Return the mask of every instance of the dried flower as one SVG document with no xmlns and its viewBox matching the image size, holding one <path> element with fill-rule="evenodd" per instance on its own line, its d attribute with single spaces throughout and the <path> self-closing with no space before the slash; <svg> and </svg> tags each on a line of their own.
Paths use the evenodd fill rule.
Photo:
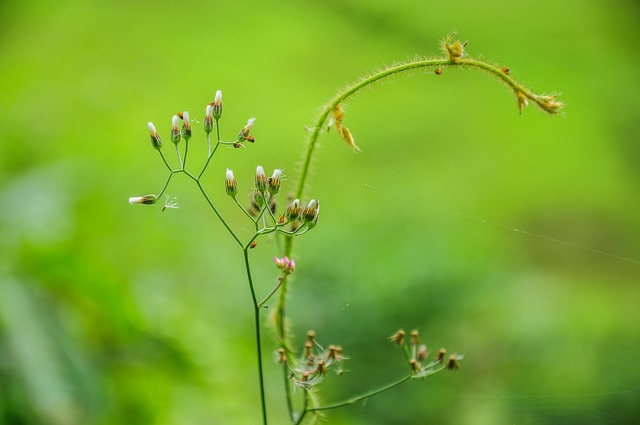
<svg viewBox="0 0 640 425">
<path fill-rule="evenodd" d="M 160 150 L 162 146 L 162 142 L 160 137 L 153 123 L 149 121 L 148 126 L 148 128 L 150 135 L 153 148 L 157 150 Z"/>
<path fill-rule="evenodd" d="M 390 337 L 389 338 L 390 341 L 398 345 L 403 345 L 405 341 L 405 331 L 402 329 L 400 329 Z"/>
<path fill-rule="evenodd" d="M 411 333 L 411 339 L 410 343 L 413 345 L 415 345 L 419 344 L 419 334 L 418 330 L 412 330 Z"/>
<path fill-rule="evenodd" d="M 418 347 L 416 354 L 416 359 L 421 362 L 425 360 L 427 356 L 428 352 L 427 350 L 427 346 L 423 344 Z"/>
<path fill-rule="evenodd" d="M 156 195 L 151 194 L 147 195 L 138 197 L 130 197 L 129 199 L 129 203 L 132 204 L 140 204 L 149 205 L 154 204 L 156 203 L 158 199 Z"/>
<path fill-rule="evenodd" d="M 446 354 L 446 351 L 443 347 L 442 350 L 441 348 L 436 356 L 435 355 L 434 362 L 438 363 L 442 363 L 443 359 Z"/>
<path fill-rule="evenodd" d="M 287 361 L 286 350 L 283 348 L 279 348 L 278 351 L 278 363 L 286 363 Z"/>
<path fill-rule="evenodd" d="M 247 123 L 240 132 L 237 139 L 238 143 L 241 143 L 245 141 L 248 141 L 252 143 L 255 142 L 255 138 L 250 133 L 253 127 L 255 122 L 255 118 L 253 117 L 247 121 Z"/>
<path fill-rule="evenodd" d="M 420 365 L 418 361 L 414 359 L 411 359 L 409 362 L 413 373 L 417 373 L 420 372 Z"/>
<path fill-rule="evenodd" d="M 449 358 L 446 368 L 453 371 L 454 370 L 460 369 L 459 368 L 459 361 L 458 363 L 459 357 L 455 355 L 451 355 Z"/>
</svg>

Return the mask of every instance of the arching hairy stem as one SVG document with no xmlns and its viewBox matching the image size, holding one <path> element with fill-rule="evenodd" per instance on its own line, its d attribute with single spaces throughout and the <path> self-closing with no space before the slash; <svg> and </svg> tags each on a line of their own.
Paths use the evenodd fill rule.
<svg viewBox="0 0 640 425">
<path fill-rule="evenodd" d="M 496 77 L 513 90 L 520 113 L 528 104 L 530 100 L 543 110 L 551 114 L 556 114 L 560 112 L 564 105 L 556 99 L 556 95 L 548 95 L 536 94 L 510 76 L 510 70 L 506 67 L 500 67 L 485 61 L 465 56 L 464 49 L 467 43 L 453 40 L 454 33 L 444 39 L 442 43 L 443 57 L 415 60 L 388 67 L 383 70 L 364 77 L 340 92 L 324 106 L 315 124 L 310 130 L 307 142 L 307 146 L 297 187 L 295 197 L 301 199 L 306 186 L 310 168 L 320 133 L 328 119 L 333 118 L 337 132 L 352 148 L 357 149 L 354 138 L 349 130 L 343 124 L 344 112 L 341 106 L 344 102 L 364 88 L 376 82 L 394 75 L 422 68 L 433 69 L 436 74 L 440 75 L 442 71 L 441 67 L 459 67 L 483 70 Z M 276 313 L 277 331 L 280 342 L 287 348 L 287 331 L 285 321 L 285 308 L 288 283 L 286 277 L 282 284 L 278 308 Z M 293 237 L 288 237 L 285 242 L 284 255 L 290 256 L 293 248 Z M 287 391 L 289 407 L 291 414 L 291 392 Z"/>
</svg>

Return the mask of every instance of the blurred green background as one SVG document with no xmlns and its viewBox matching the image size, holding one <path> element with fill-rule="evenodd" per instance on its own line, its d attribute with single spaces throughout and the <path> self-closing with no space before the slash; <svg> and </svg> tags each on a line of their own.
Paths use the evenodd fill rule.
<svg viewBox="0 0 640 425">
<path fill-rule="evenodd" d="M 298 241 L 296 277 L 291 296 L 291 317 L 299 340 L 312 327 L 321 343 L 341 343 L 349 359 L 345 376 L 328 378 L 321 395 L 331 401 L 381 385 L 406 372 L 402 357 L 385 339 L 398 328 L 419 329 L 428 346 L 465 354 L 461 370 L 408 384 L 363 403 L 329 413 L 330 424 L 633 424 L 640 418 L 640 279 L 640 161 L 639 7 L 636 1 L 441 2 L 348 0 L 256 2 L 44 1 L 0 2 L 0 424 L 247 424 L 260 423 L 250 298 L 237 248 L 188 181 L 178 178 L 168 191 L 181 203 L 178 211 L 128 205 L 127 197 L 159 192 L 167 171 L 149 144 L 146 122 L 154 121 L 168 144 L 169 119 L 176 111 L 189 110 L 197 120 L 217 89 L 224 92 L 223 137 L 229 139 L 254 115 L 257 142 L 244 150 L 223 149 L 211 167 L 204 183 L 241 236 L 248 235 L 248 223 L 223 195 L 224 169 L 234 169 L 243 197 L 248 195 L 256 165 L 284 168 L 289 178 L 283 190 L 292 190 L 299 170 L 306 125 L 311 126 L 319 108 L 340 87 L 377 67 L 415 56 L 439 53 L 439 39 L 455 28 L 469 51 L 510 67 L 512 75 L 538 92 L 561 92 L 567 113 L 552 118 L 531 106 L 519 116 L 513 95 L 487 74 L 453 69 L 438 77 L 426 71 L 386 81 L 348 103 L 346 122 L 363 151 L 355 155 L 333 132 L 323 137 L 307 194 L 323 201 L 319 227 Z M 269 337 L 265 345 L 271 423 L 287 423 L 281 381 L 271 353 L 277 348 Z M 275 281 L 275 242 L 264 239 L 252 254 L 259 293 L 266 293 Z M 191 160 L 203 153 L 203 135 L 197 123 Z"/>
</svg>

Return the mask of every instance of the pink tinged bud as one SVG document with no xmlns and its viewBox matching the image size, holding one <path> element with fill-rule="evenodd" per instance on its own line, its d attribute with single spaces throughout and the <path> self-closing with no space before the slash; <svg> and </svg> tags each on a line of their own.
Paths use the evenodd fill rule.
<svg viewBox="0 0 640 425">
<path fill-rule="evenodd" d="M 189 112 L 185 111 L 184 110 L 182 118 L 183 120 L 183 125 L 181 130 L 182 136 L 185 140 L 186 141 L 187 141 L 191 138 L 192 132 L 189 116 Z"/>
<path fill-rule="evenodd" d="M 235 180 L 232 170 L 228 169 L 226 171 L 225 189 L 227 194 L 233 198 L 237 195 L 238 191 L 236 178 Z"/>
<path fill-rule="evenodd" d="M 213 116 L 216 120 L 216 121 L 220 119 L 222 115 L 223 106 L 222 101 L 222 94 L 221 90 L 217 90 L 216 93 L 213 104 Z"/>
<path fill-rule="evenodd" d="M 255 185 L 256 189 L 261 193 L 264 193 L 266 189 L 267 183 L 267 179 L 262 166 L 257 166 L 256 170 Z"/>
<path fill-rule="evenodd" d="M 213 129 L 213 106 L 209 104 L 208 104 L 205 111 L 204 128 L 205 131 L 208 135 Z"/>
<path fill-rule="evenodd" d="M 158 200 L 156 195 L 150 194 L 151 195 L 147 195 L 138 197 L 130 197 L 129 199 L 129 203 L 133 205 L 134 204 L 141 204 L 148 205 L 155 204 Z"/>
<path fill-rule="evenodd" d="M 301 212 L 300 202 L 299 199 L 295 199 L 287 208 L 285 212 L 285 217 L 286 215 L 287 220 L 292 221 L 298 220 L 299 217 Z"/>
<path fill-rule="evenodd" d="M 285 257 L 281 258 L 274 257 L 274 263 L 278 269 L 279 269 L 285 274 L 290 274 L 295 268 L 295 262 L 294 260 L 290 260 L 286 255 Z"/>
<path fill-rule="evenodd" d="M 153 123 L 149 121 L 148 125 L 149 133 L 150 133 L 151 141 L 153 148 L 157 150 L 160 150 L 162 146 L 162 142 L 160 137 Z"/>
<path fill-rule="evenodd" d="M 278 193 L 281 184 L 282 170 L 278 169 L 275 169 L 272 176 L 268 179 L 268 187 L 271 194 L 274 195 Z"/>
<path fill-rule="evenodd" d="M 309 228 L 315 227 L 317 223 L 319 214 L 319 201 L 311 200 L 302 213 L 301 220 L 302 218 L 303 223 L 307 224 Z"/>
<path fill-rule="evenodd" d="M 174 115 L 172 118 L 171 135 L 171 140 L 174 144 L 178 144 L 181 138 L 180 127 L 179 128 L 180 119 L 178 115 Z"/>
</svg>

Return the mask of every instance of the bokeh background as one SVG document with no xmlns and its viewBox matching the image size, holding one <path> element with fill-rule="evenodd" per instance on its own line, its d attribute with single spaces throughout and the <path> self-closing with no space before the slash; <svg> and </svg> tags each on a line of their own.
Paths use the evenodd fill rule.
<svg viewBox="0 0 640 425">
<path fill-rule="evenodd" d="M 389 382 L 407 371 L 401 353 L 385 339 L 399 328 L 419 329 L 428 347 L 465 354 L 461 370 L 410 383 L 365 402 L 329 413 L 330 424 L 635 424 L 640 416 L 640 215 L 640 100 L 639 5 L 634 1 L 448 2 L 339 0 L 259 2 L 0 1 L 0 424 L 253 424 L 259 421 L 251 304 L 238 250 L 188 180 L 176 179 L 168 191 L 181 204 L 178 210 L 128 205 L 127 197 L 160 191 L 167 172 L 149 143 L 146 122 L 154 121 L 168 143 L 170 117 L 185 109 L 198 120 L 217 89 L 224 92 L 223 138 L 232 138 L 251 115 L 256 117 L 256 143 L 243 150 L 223 149 L 203 182 L 240 235 L 248 235 L 248 225 L 223 192 L 224 169 L 233 168 L 247 200 L 256 165 L 285 168 L 285 191 L 294 189 L 306 132 L 323 103 L 348 82 L 380 66 L 420 55 L 438 54 L 440 38 L 455 28 L 470 52 L 510 67 L 513 76 L 539 92 L 560 92 L 567 113 L 552 118 L 531 106 L 519 116 L 512 93 L 485 73 L 452 69 L 439 76 L 424 71 L 386 81 L 348 103 L 346 122 L 363 151 L 356 155 L 333 132 L 323 137 L 307 194 L 323 201 L 319 227 L 298 241 L 296 278 L 291 292 L 291 320 L 300 341 L 307 329 L 316 329 L 320 343 L 340 343 L 349 357 L 347 375 L 328 378 L 321 391 L 325 400 L 337 400 Z M 277 347 L 268 337 L 265 346 L 271 423 L 287 423 L 280 379 L 272 354 Z M 278 253 L 276 242 L 264 238 L 252 254 L 259 293 L 267 293 L 277 275 L 270 258 Z M 191 162 L 204 152 L 203 133 L 195 131 Z"/>
</svg>

